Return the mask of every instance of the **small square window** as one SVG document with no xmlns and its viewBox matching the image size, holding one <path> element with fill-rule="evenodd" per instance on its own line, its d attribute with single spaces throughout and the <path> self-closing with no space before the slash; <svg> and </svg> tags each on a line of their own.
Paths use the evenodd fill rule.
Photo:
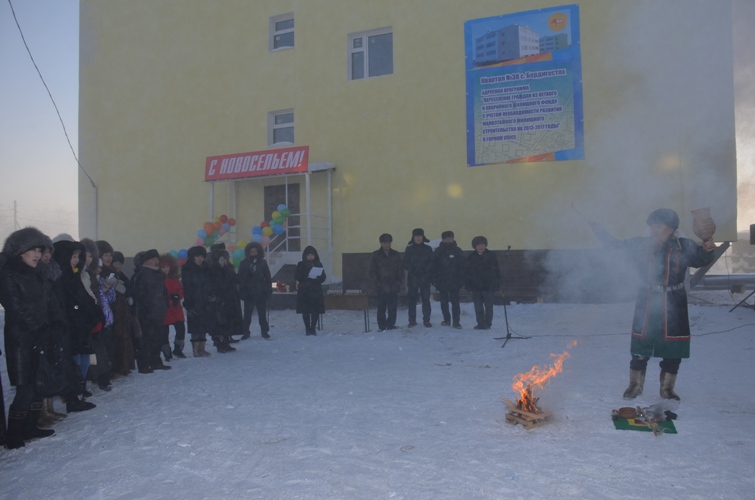
<svg viewBox="0 0 755 500">
<path fill-rule="evenodd" d="M 393 74 L 393 49 L 392 28 L 388 27 L 365 32 L 349 34 L 348 38 L 349 42 L 348 73 L 349 80 L 354 80 L 379 76 Z"/>
<path fill-rule="evenodd" d="M 294 145 L 294 114 L 293 109 L 270 112 L 268 115 L 268 146 L 285 145 Z"/>
<path fill-rule="evenodd" d="M 270 18 L 269 29 L 270 36 L 269 43 L 269 51 L 273 51 L 292 48 L 294 47 L 294 13 L 290 13 L 276 16 Z"/>
</svg>

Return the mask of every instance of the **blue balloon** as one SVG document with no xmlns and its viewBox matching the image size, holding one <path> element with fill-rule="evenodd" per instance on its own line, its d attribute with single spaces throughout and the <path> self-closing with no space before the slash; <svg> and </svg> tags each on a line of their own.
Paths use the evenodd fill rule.
<svg viewBox="0 0 755 500">
<path fill-rule="evenodd" d="M 279 235 L 283 234 L 285 230 L 283 226 L 280 224 L 276 224 L 272 226 L 272 227 L 274 234 Z"/>
<path fill-rule="evenodd" d="M 252 241 L 255 242 L 260 243 L 262 240 L 262 234 L 260 233 L 256 233 L 252 235 Z"/>
<path fill-rule="evenodd" d="M 231 226 L 230 225 L 230 224 L 226 222 L 227 223 L 223 223 L 221 227 L 227 232 L 230 231 Z"/>
<path fill-rule="evenodd" d="M 281 212 L 283 210 L 287 208 L 285 204 L 279 204 L 277 208 L 277 211 Z"/>
<path fill-rule="evenodd" d="M 186 258 L 188 257 L 188 253 L 186 249 L 180 249 L 178 252 L 178 257 L 181 258 Z"/>
<path fill-rule="evenodd" d="M 203 229 L 202 229 L 197 232 L 197 236 L 200 238 L 205 238 L 208 236 L 206 231 Z"/>
<path fill-rule="evenodd" d="M 262 228 L 259 226 L 254 226 L 252 229 L 252 235 L 257 234 L 261 235 L 262 233 Z"/>
</svg>

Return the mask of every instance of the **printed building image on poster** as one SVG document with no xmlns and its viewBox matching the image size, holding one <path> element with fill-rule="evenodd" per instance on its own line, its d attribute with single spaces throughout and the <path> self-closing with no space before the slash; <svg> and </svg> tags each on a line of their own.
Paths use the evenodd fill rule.
<svg viewBox="0 0 755 500">
<path fill-rule="evenodd" d="M 578 4 L 467 21 L 465 25 L 466 82 L 467 96 L 467 153 L 469 166 L 503 163 L 584 159 L 580 44 Z"/>
</svg>

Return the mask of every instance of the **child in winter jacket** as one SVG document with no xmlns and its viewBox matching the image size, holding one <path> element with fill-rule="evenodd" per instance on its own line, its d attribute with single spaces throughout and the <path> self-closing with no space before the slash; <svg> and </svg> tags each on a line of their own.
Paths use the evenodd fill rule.
<svg viewBox="0 0 755 500">
<path fill-rule="evenodd" d="M 167 290 L 169 298 L 169 305 L 163 322 L 166 327 L 173 326 L 175 331 L 174 346 L 172 354 L 179 358 L 187 358 L 183 353 L 186 332 L 184 311 L 181 302 L 184 297 L 184 291 L 181 283 L 179 280 L 179 272 L 176 259 L 171 254 L 165 254 L 160 257 L 160 267 L 161 271 L 165 277 L 165 287 Z M 169 344 L 161 346 L 163 354 L 168 361 L 172 358 Z"/>
</svg>

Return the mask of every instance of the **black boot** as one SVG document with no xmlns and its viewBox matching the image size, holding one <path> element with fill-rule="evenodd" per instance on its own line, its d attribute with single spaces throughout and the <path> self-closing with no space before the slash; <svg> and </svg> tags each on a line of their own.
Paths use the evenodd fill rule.
<svg viewBox="0 0 755 500">
<path fill-rule="evenodd" d="M 87 382 L 86 380 L 82 381 L 81 384 L 80 391 L 81 389 L 81 395 L 83 398 L 90 397 L 93 395 L 90 391 L 88 391 L 86 386 Z"/>
<path fill-rule="evenodd" d="M 19 412 L 12 410 L 9 410 L 7 429 L 5 437 L 5 447 L 8 449 L 14 449 L 26 446 L 25 445 L 23 437 L 23 431 L 24 425 L 28 412 Z"/>
<path fill-rule="evenodd" d="M 168 362 L 172 359 L 172 355 L 171 351 L 170 346 L 169 344 L 165 344 L 161 346 L 161 350 L 166 362 Z"/>
<path fill-rule="evenodd" d="M 76 396 L 74 395 L 66 398 L 66 411 L 69 413 L 86 411 L 92 409 L 96 407 L 96 405 L 90 402 L 81 400 Z"/>
<path fill-rule="evenodd" d="M 174 356 L 181 359 L 185 359 L 186 357 L 183 353 L 183 348 L 185 344 L 183 340 L 177 340 L 175 341 L 174 342 L 174 348 L 173 352 L 172 352 Z"/>
<path fill-rule="evenodd" d="M 51 436 L 55 434 L 55 431 L 51 429 L 40 429 L 37 425 L 44 404 L 40 401 L 32 403 L 30 410 L 27 414 L 23 424 L 22 436 L 25 441 L 37 438 L 42 438 Z"/>
<path fill-rule="evenodd" d="M 236 350 L 237 349 L 230 345 L 230 344 L 232 337 L 228 336 L 224 337 L 223 338 L 227 352 L 231 352 L 236 351 Z M 234 341 L 237 342 L 239 341 Z"/>
<path fill-rule="evenodd" d="M 218 353 L 225 353 L 230 352 L 230 350 L 226 348 L 226 345 L 222 337 L 216 336 L 214 338 L 213 336 L 213 341 Z"/>
</svg>

